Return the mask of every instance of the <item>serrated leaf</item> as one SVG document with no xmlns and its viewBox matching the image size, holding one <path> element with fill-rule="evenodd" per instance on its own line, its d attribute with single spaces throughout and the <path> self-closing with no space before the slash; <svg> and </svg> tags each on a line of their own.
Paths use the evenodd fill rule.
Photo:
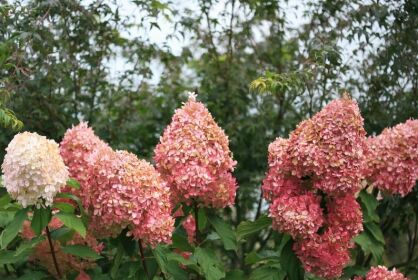
<svg viewBox="0 0 418 280">
<path fill-rule="evenodd" d="M 225 223 L 224 221 L 217 217 L 213 216 L 209 217 L 208 216 L 208 220 L 220 237 L 223 242 L 224 246 L 226 250 L 235 250 L 237 249 L 237 245 L 236 236 L 234 231 L 229 224 Z"/>
<path fill-rule="evenodd" d="M 50 221 L 52 216 L 50 207 L 45 208 L 41 207 L 42 208 L 36 209 L 35 208 L 34 212 L 31 223 L 31 227 L 34 232 L 37 236 L 39 236 L 48 224 Z"/>
<path fill-rule="evenodd" d="M 82 237 L 85 237 L 86 235 L 86 229 L 81 219 L 74 215 L 75 214 L 63 213 L 58 213 L 54 215 L 63 222 L 66 227 L 73 229 L 79 233 Z"/>
<path fill-rule="evenodd" d="M 371 253 L 376 262 L 381 263 L 382 261 L 382 257 L 384 252 L 384 248 L 383 244 L 378 241 L 366 231 L 364 231 L 364 232 L 354 238 L 355 243 L 359 245 L 363 251 L 367 254 Z"/>
<path fill-rule="evenodd" d="M 90 248 L 91 247 L 80 245 L 70 245 L 62 247 L 62 251 L 65 253 L 73 255 L 81 258 L 95 260 L 102 258 L 102 257 Z"/>
<path fill-rule="evenodd" d="M 374 223 L 366 223 L 364 224 L 365 230 L 366 230 L 378 241 L 383 244 L 385 244 L 385 241 L 383 233 L 378 225 Z"/>
<path fill-rule="evenodd" d="M 2 232 L 0 236 L 0 245 L 1 249 L 5 249 L 10 242 L 15 238 L 22 227 L 23 224 L 27 217 L 28 208 L 27 208 L 17 211 L 14 217 L 12 222 L 9 224 L 7 226 Z"/>
<path fill-rule="evenodd" d="M 244 239 L 268 227 L 271 225 L 271 220 L 268 216 L 264 215 L 262 215 L 255 221 L 254 222 L 250 221 L 245 221 L 240 223 L 237 228 L 237 239 L 240 240 Z"/>
<path fill-rule="evenodd" d="M 205 279 L 212 280 L 217 280 L 221 279 L 225 277 L 225 273 L 221 264 L 215 254 L 211 249 L 199 247 L 195 249 L 194 255 L 202 271 L 202 272 L 205 277 Z"/>
<path fill-rule="evenodd" d="M 376 212 L 376 207 L 377 209 L 378 202 L 375 197 L 364 190 L 362 190 L 359 195 L 361 207 L 362 207 L 363 217 L 365 222 L 379 222 L 380 218 Z"/>
</svg>

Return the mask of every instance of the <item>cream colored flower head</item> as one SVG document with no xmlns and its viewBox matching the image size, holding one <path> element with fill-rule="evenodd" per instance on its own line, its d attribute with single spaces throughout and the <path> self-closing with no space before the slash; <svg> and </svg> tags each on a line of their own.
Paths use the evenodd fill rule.
<svg viewBox="0 0 418 280">
<path fill-rule="evenodd" d="M 24 132 L 16 135 L 9 144 L 6 149 L 6 153 L 2 167 L 4 184 L 11 197 L 15 199 L 25 207 L 31 205 L 51 205 L 54 197 L 66 183 L 68 179 L 68 171 L 59 152 L 59 147 L 57 143 L 35 133 Z"/>
</svg>

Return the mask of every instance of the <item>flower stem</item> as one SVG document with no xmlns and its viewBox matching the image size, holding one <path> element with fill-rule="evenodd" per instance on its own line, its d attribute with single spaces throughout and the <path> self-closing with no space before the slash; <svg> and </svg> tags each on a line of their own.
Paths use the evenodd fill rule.
<svg viewBox="0 0 418 280">
<path fill-rule="evenodd" d="M 198 209 L 198 205 L 196 201 L 195 200 L 194 205 L 195 227 L 195 234 L 196 242 L 199 247 L 200 244 L 200 239 L 199 226 Z"/>
<path fill-rule="evenodd" d="M 196 201 L 194 201 L 194 207 L 195 225 L 195 231 L 196 245 L 199 246 L 200 244 L 200 237 L 199 228 L 198 209 L 198 205 Z M 201 279 L 199 273 L 197 273 L 197 277 L 196 280 L 200 280 Z"/>
<path fill-rule="evenodd" d="M 46 226 L 46 232 L 49 244 L 51 250 L 51 254 L 53 259 L 54 265 L 59 279 L 62 279 L 62 277 L 58 264 L 56 257 L 55 252 L 52 241 L 50 232 L 48 226 Z"/>
<path fill-rule="evenodd" d="M 142 264 L 146 275 L 148 280 L 150 280 L 151 279 L 149 275 L 148 270 L 146 263 L 145 256 L 143 249 L 143 248 L 140 238 L 138 241 L 139 247 L 141 258 Z"/>
</svg>

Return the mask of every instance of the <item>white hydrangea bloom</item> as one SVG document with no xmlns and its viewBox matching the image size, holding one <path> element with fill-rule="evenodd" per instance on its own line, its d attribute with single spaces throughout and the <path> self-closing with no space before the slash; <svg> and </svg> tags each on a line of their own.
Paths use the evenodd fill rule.
<svg viewBox="0 0 418 280">
<path fill-rule="evenodd" d="M 25 207 L 29 205 L 51 205 L 54 197 L 61 188 L 65 186 L 69 176 L 67 168 L 64 163 L 59 151 L 59 147 L 56 142 L 47 138 L 36 133 L 24 132 L 16 135 L 6 149 L 6 153 L 2 167 L 4 184 L 11 197 L 15 199 Z"/>
</svg>

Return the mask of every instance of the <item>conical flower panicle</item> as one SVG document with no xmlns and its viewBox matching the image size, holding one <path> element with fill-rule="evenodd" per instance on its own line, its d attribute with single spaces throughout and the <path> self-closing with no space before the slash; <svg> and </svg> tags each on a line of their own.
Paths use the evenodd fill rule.
<svg viewBox="0 0 418 280">
<path fill-rule="evenodd" d="M 373 185 L 382 190 L 392 194 L 396 193 L 404 196 L 412 190 L 418 179 L 418 120 L 408 120 L 406 123 L 399 124 L 392 128 L 387 128 L 378 136 L 368 138 L 369 155 L 366 160 L 365 176 Z"/>
<path fill-rule="evenodd" d="M 158 170 L 167 182 L 171 190 L 173 203 L 181 202 L 190 203 L 195 200 L 206 206 L 220 208 L 233 204 L 237 186 L 235 178 L 231 174 L 236 164 L 229 149 L 229 141 L 223 130 L 217 125 L 210 113 L 203 104 L 191 97 L 187 103 L 181 108 L 176 110 L 171 123 L 165 130 L 158 145 L 156 146 L 154 159 Z"/>
<path fill-rule="evenodd" d="M 67 186 L 63 191 L 72 193 L 79 197 L 83 204 L 87 209 L 90 203 L 89 198 L 90 189 L 88 184 L 89 172 L 90 171 L 88 159 L 91 153 L 98 149 L 104 148 L 111 149 L 108 145 L 97 136 L 95 134 L 92 128 L 85 122 L 81 122 L 81 123 L 67 130 L 60 144 L 60 153 L 69 169 L 70 177 L 76 179 L 80 184 L 80 189 L 78 190 Z"/>
<path fill-rule="evenodd" d="M 91 187 L 91 205 L 92 211 L 91 225 L 95 233 L 104 237 L 118 235 L 127 227 L 131 236 L 155 247 L 159 243 L 170 243 L 174 224 L 174 220 L 171 215 L 172 206 L 171 206 L 169 190 L 152 165 L 143 160 L 139 160 L 134 154 L 124 151 L 114 151 L 104 148 L 95 151 L 90 158 L 92 168 L 89 183 Z"/>
<path fill-rule="evenodd" d="M 363 127 L 363 121 L 357 103 L 352 100 L 344 98 L 344 99 L 335 100 L 330 103 L 310 119 L 302 122 L 290 136 L 289 141 L 289 148 L 287 151 L 287 157 L 289 168 L 292 174 L 300 178 L 307 176 L 311 178 L 313 183 L 313 187 L 326 193 L 331 195 L 336 194 L 354 193 L 360 189 L 360 183 L 362 176 L 360 171 L 363 167 L 365 155 L 367 150 L 366 137 L 366 133 Z"/>
<path fill-rule="evenodd" d="M 47 139 L 46 137 L 38 135 L 37 133 L 24 132 L 16 134 L 6 149 L 6 154 L 2 166 L 4 184 L 11 197 L 15 199 L 25 207 L 31 205 L 51 205 L 56 194 L 65 186 L 68 179 L 68 171 L 60 155 L 58 145 L 55 141 Z"/>
<path fill-rule="evenodd" d="M 288 139 L 279 138 L 269 145 L 268 163 L 269 168 L 263 183 L 262 189 L 264 198 L 270 203 L 269 215 L 272 219 L 274 229 L 290 234 L 295 241 L 294 248 L 296 254 L 303 264 L 306 270 L 324 278 L 331 279 L 340 276 L 344 267 L 350 259 L 348 250 L 352 247 L 351 239 L 363 230 L 361 209 L 354 196 L 361 186 L 362 172 L 364 167 L 367 148 L 363 121 L 356 103 L 349 99 L 345 98 L 333 101 L 310 119 L 301 122 Z"/>
</svg>

